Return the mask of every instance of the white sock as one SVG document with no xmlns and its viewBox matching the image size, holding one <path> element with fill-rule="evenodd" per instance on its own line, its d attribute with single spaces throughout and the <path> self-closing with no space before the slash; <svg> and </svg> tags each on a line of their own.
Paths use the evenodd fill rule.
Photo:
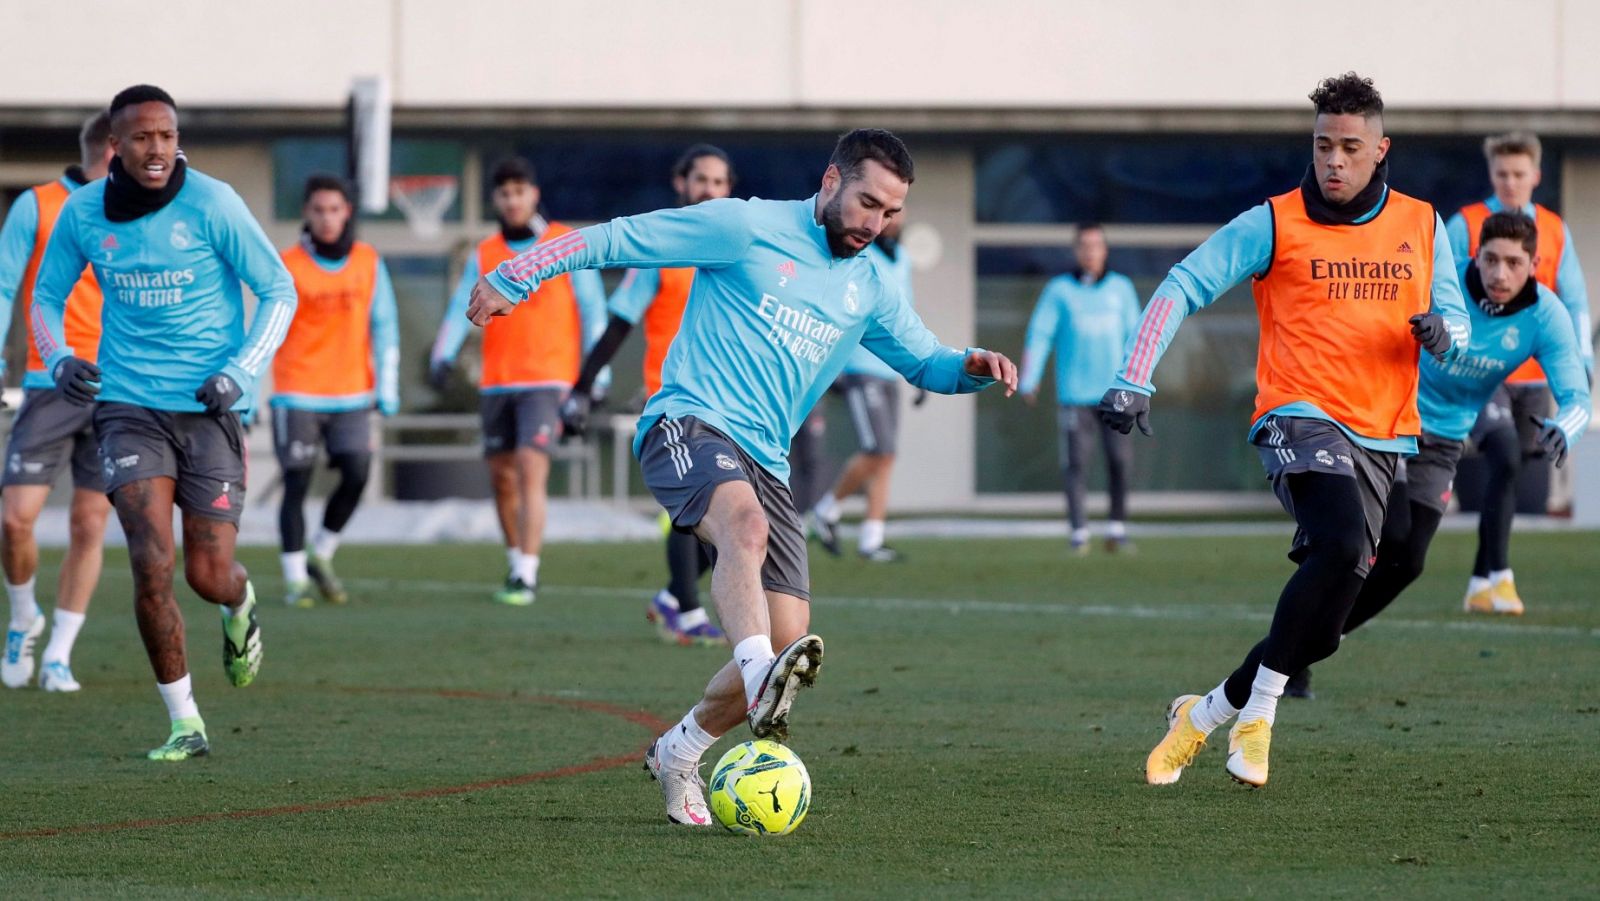
<svg viewBox="0 0 1600 901">
<path fill-rule="evenodd" d="M 882 547 L 884 543 L 885 521 L 880 519 L 867 519 L 862 522 L 859 537 L 859 550 L 863 553 L 870 553 Z"/>
<path fill-rule="evenodd" d="M 15 630 L 23 630 L 30 626 L 41 614 L 35 598 L 35 579 L 31 578 L 20 585 L 5 584 L 10 606 L 10 629 Z"/>
<path fill-rule="evenodd" d="M 680 608 L 679 599 L 669 590 L 664 588 L 657 592 L 655 599 L 655 604 L 666 607 L 677 612 Z"/>
<path fill-rule="evenodd" d="M 521 581 L 530 586 L 535 585 L 537 581 L 540 558 L 538 554 L 522 554 L 513 566 L 514 573 Z"/>
<path fill-rule="evenodd" d="M 678 621 L 678 626 L 680 630 L 687 630 L 708 623 L 708 617 L 704 608 L 697 608 L 691 611 L 680 613 Z"/>
<path fill-rule="evenodd" d="M 826 492 L 813 508 L 814 515 L 828 523 L 837 523 L 842 515 L 841 505 L 831 492 Z"/>
<path fill-rule="evenodd" d="M 175 682 L 163 684 L 158 682 L 158 690 L 168 710 L 170 719 L 174 721 L 182 719 L 199 717 L 198 708 L 193 695 L 190 675 L 186 674 Z"/>
<path fill-rule="evenodd" d="M 1076 545 L 1079 544 L 1086 544 L 1090 538 L 1090 531 L 1087 527 L 1073 529 L 1071 533 L 1071 543 Z"/>
<path fill-rule="evenodd" d="M 761 634 L 748 637 L 737 644 L 734 649 L 734 660 L 739 667 L 745 683 L 747 703 L 753 703 L 760 694 L 766 675 L 776 657 L 769 636 Z"/>
<path fill-rule="evenodd" d="M 305 550 L 294 552 L 282 552 L 281 557 L 282 570 L 284 581 L 292 585 L 307 582 L 309 578 L 307 567 L 307 554 Z"/>
<path fill-rule="evenodd" d="M 1290 676 L 1271 670 L 1263 664 L 1259 666 L 1257 674 L 1252 684 L 1250 699 L 1239 713 L 1240 723 L 1259 719 L 1265 720 L 1269 726 L 1274 723 L 1276 707 Z"/>
<path fill-rule="evenodd" d="M 1473 576 L 1469 578 L 1468 595 L 1476 594 L 1491 588 L 1492 586 L 1490 579 L 1483 577 Z"/>
<path fill-rule="evenodd" d="M 522 557 L 522 553 L 519 548 L 511 547 L 507 547 L 506 552 L 509 571 L 514 575 L 517 571 Z"/>
<path fill-rule="evenodd" d="M 65 610 L 58 607 L 54 611 L 51 637 L 43 655 L 43 663 L 55 662 L 68 663 L 75 640 L 86 618 L 85 614 Z"/>
<path fill-rule="evenodd" d="M 667 768 L 679 770 L 696 768 L 705 752 L 715 743 L 716 737 L 709 734 L 698 723 L 692 708 L 679 723 L 668 730 L 658 741 L 658 754 Z"/>
<path fill-rule="evenodd" d="M 1494 585 L 1499 585 L 1513 580 L 1513 574 L 1511 569 L 1503 569 L 1489 572 L 1488 581 Z"/>
<path fill-rule="evenodd" d="M 1226 680 L 1224 682 L 1208 693 L 1191 708 L 1190 718 L 1193 726 L 1208 735 L 1240 712 L 1229 703 L 1225 690 Z"/>
<path fill-rule="evenodd" d="M 1108 535 L 1111 538 L 1120 540 L 1126 537 L 1126 524 L 1122 521 L 1112 520 L 1109 522 Z"/>
<path fill-rule="evenodd" d="M 325 561 L 331 561 L 338 549 L 341 538 L 340 533 L 329 530 L 325 527 L 320 527 L 313 540 L 312 549 L 316 556 Z"/>
</svg>

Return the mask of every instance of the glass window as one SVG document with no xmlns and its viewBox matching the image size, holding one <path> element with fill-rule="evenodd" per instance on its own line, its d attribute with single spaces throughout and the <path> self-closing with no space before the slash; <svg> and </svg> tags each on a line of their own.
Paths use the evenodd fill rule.
<svg viewBox="0 0 1600 901">
<path fill-rule="evenodd" d="M 276 139 L 273 143 L 274 218 L 291 222 L 300 218 L 305 180 L 314 173 L 323 172 L 345 175 L 348 171 L 348 156 L 346 142 L 339 137 L 299 136 Z M 433 174 L 462 174 L 466 153 L 465 145 L 459 140 L 397 136 L 391 144 L 391 176 Z M 460 192 L 445 215 L 445 221 L 459 221 L 461 217 Z M 402 221 L 404 216 L 392 206 L 385 214 L 365 217 L 387 221 Z"/>
</svg>

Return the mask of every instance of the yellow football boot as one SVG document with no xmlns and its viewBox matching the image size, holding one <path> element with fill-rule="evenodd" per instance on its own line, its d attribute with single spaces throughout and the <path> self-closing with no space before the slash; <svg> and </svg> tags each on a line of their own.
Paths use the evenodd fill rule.
<svg viewBox="0 0 1600 901">
<path fill-rule="evenodd" d="M 1207 736 L 1192 724 L 1190 713 L 1195 704 L 1201 700 L 1200 695 L 1186 694 L 1173 700 L 1166 711 L 1170 729 L 1149 755 L 1146 764 L 1146 779 L 1148 784 L 1156 785 L 1176 783 L 1184 770 L 1204 748 Z"/>
<path fill-rule="evenodd" d="M 1228 773 L 1236 782 L 1258 788 L 1265 784 L 1268 778 L 1268 762 L 1271 738 L 1271 726 L 1264 718 L 1237 723 L 1229 733 L 1229 754 L 1226 766 Z"/>
</svg>

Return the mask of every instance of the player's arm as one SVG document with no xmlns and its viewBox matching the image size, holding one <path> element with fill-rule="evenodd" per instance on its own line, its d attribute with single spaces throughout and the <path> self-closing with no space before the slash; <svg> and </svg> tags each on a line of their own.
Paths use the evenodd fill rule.
<svg viewBox="0 0 1600 901">
<path fill-rule="evenodd" d="M 693 267 L 707 269 L 723 268 L 741 259 L 754 238 L 744 200 L 720 199 L 686 207 L 621 218 L 579 230 L 534 248 L 500 265 L 476 286 L 466 315 L 475 325 L 484 325 L 492 315 L 504 315 L 536 289 L 546 278 L 583 269 Z"/>
<path fill-rule="evenodd" d="M 390 275 L 385 263 L 380 259 L 377 265 L 377 274 L 370 306 L 370 326 L 377 405 L 380 412 L 386 416 L 394 415 L 399 409 L 398 367 L 399 363 L 399 332 L 397 304 Z"/>
<path fill-rule="evenodd" d="M 1585 369 L 1578 342 L 1570 329 L 1567 316 L 1563 314 L 1541 319 L 1541 329 L 1535 343 L 1534 355 L 1545 372 L 1558 409 L 1554 417 L 1539 421 L 1541 429 L 1537 437 L 1547 454 L 1559 461 L 1582 436 L 1589 422 L 1591 407 L 1590 379 Z"/>
<path fill-rule="evenodd" d="M 965 351 L 942 345 L 900 293 L 894 291 L 889 293 L 876 315 L 868 319 L 860 343 L 898 372 L 912 385 L 935 393 L 950 394 L 973 393 L 999 381 L 1005 384 L 1007 397 L 1017 388 L 1016 367 L 1003 355 L 978 348 L 969 348 Z"/>
<path fill-rule="evenodd" d="M 451 295 L 430 353 L 429 364 L 429 380 L 436 390 L 442 388 L 454 367 L 454 361 L 467 337 L 469 325 L 465 318 L 473 287 L 479 281 L 481 265 L 475 248 L 466 261 L 454 290 Z"/>
<path fill-rule="evenodd" d="M 258 380 L 286 336 L 299 301 L 293 280 L 282 259 L 240 197 L 231 188 L 221 193 L 207 222 L 212 247 L 259 300 L 251 326 L 238 353 L 217 373 L 208 378 L 195 395 L 213 416 L 234 408 L 247 409 L 253 407 Z"/>
<path fill-rule="evenodd" d="M 1449 362 L 1464 353 L 1470 342 L 1470 320 L 1458 273 L 1465 268 L 1458 269 L 1450 241 L 1445 239 L 1446 228 L 1436 213 L 1430 313 L 1411 318 L 1414 335 L 1423 348 L 1441 362 Z"/>
<path fill-rule="evenodd" d="M 15 296 L 20 288 L 37 235 L 38 219 L 38 206 L 35 192 L 30 190 L 18 196 L 10 208 L 0 231 L 0 347 L 4 344 L 9 332 Z M 0 377 L 5 373 L 4 361 L 0 358 Z"/>
<path fill-rule="evenodd" d="M 1053 350 L 1060 321 L 1060 305 L 1057 297 L 1056 282 L 1053 278 L 1046 285 L 1037 301 L 1026 330 L 1019 388 L 1025 399 L 1031 403 L 1038 390 L 1046 363 Z"/>
<path fill-rule="evenodd" d="M 1446 222 L 1445 233 L 1455 266 L 1453 270 L 1458 281 L 1464 279 L 1466 270 L 1471 261 L 1468 227 L 1464 216 L 1459 211 Z"/>
<path fill-rule="evenodd" d="M 1563 222 L 1564 238 L 1564 249 L 1556 280 L 1556 292 L 1569 314 L 1577 339 L 1577 347 L 1585 372 L 1592 378 L 1594 366 L 1594 353 L 1592 329 L 1586 282 L 1570 230 Z"/>
</svg>

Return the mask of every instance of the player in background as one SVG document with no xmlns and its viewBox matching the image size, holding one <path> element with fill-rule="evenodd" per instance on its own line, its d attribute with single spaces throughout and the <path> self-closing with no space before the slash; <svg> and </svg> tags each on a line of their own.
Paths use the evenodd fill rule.
<svg viewBox="0 0 1600 901">
<path fill-rule="evenodd" d="M 1234 218 L 1174 268 L 1145 308 L 1114 385 L 1100 402 L 1104 420 L 1126 433 L 1136 425 L 1148 436 L 1153 369 L 1184 319 L 1251 276 L 1261 329 L 1256 378 L 1258 391 L 1251 433 L 1275 492 L 1298 526 L 1290 558 L 1299 565 L 1280 595 L 1270 630 L 1232 674 L 1206 695 L 1181 694 L 1168 708 L 1169 732 L 1148 756 L 1145 776 L 1151 785 L 1176 782 L 1215 728 L 1238 715 L 1230 735 L 1226 771 L 1243 785 L 1265 785 L 1276 706 L 1291 675 L 1334 653 L 1347 616 L 1372 563 L 1400 456 L 1414 454 L 1421 429 L 1416 399 L 1419 351 L 1451 363 L 1468 344 L 1469 324 L 1443 224 L 1431 206 L 1388 187 L 1382 99 L 1370 80 L 1351 72 L 1324 80 L 1310 96 L 1316 108 L 1312 161 L 1300 186 Z"/>
<path fill-rule="evenodd" d="M 715 550 L 712 597 L 733 646 L 733 659 L 714 676 L 698 705 L 651 745 L 645 763 L 661 785 L 671 822 L 709 826 L 698 762 L 712 742 L 744 720 L 758 737 L 785 738 L 794 693 L 817 678 L 824 648 L 821 639 L 809 633 L 809 580 L 803 529 L 786 483 L 788 440 L 857 344 L 864 344 L 913 384 L 942 393 L 974 392 L 999 379 L 1014 391 L 1016 368 L 999 353 L 946 347 L 925 327 L 895 285 L 861 254 L 901 211 L 913 176 L 912 160 L 902 141 L 884 130 L 858 129 L 840 137 L 822 179 L 820 194 L 802 201 L 722 200 L 612 220 L 507 261 L 474 286 L 468 315 L 476 325 L 512 313 L 549 279 L 584 268 L 698 268 L 682 325 L 663 366 L 663 386 L 646 405 L 635 442 L 646 484 L 680 529 L 692 529 Z"/>
<path fill-rule="evenodd" d="M 581 435 L 586 428 L 596 382 L 629 333 L 642 322 L 646 346 L 643 364 L 644 390 L 648 399 L 661 388 L 661 367 L 680 326 L 694 276 L 694 268 L 630 269 L 608 303 L 609 321 L 605 332 L 586 357 L 576 385 L 562 408 L 563 424 L 568 433 Z M 723 631 L 709 621 L 699 599 L 699 578 L 710 566 L 710 558 L 703 544 L 691 533 L 668 529 L 665 545 L 670 583 L 654 595 L 647 608 L 647 616 L 665 640 L 680 644 L 720 644 L 727 641 Z M 689 146 L 672 167 L 672 184 L 680 207 L 730 196 L 736 178 L 726 153 L 708 143 Z"/>
<path fill-rule="evenodd" d="M 826 551 L 839 556 L 838 526 L 844 500 L 859 491 L 865 491 L 868 506 L 858 536 L 858 553 L 863 560 L 881 563 L 898 561 L 901 554 L 884 543 L 891 477 L 896 455 L 899 418 L 899 373 L 862 346 L 853 350 L 835 387 L 843 397 L 855 431 L 859 450 L 847 462 L 835 485 L 825 491 L 812 509 L 814 526 Z M 903 221 L 891 220 L 864 254 L 883 271 L 886 280 L 898 285 L 908 304 L 914 305 L 911 262 L 898 240 Z M 919 407 L 926 399 L 926 391 L 919 389 L 912 403 Z"/>
<path fill-rule="evenodd" d="M 127 537 L 139 628 L 171 721 L 170 738 L 147 755 L 154 760 L 180 760 L 208 753 L 207 735 L 192 693 L 186 658 L 184 621 L 173 592 L 173 506 L 182 510 L 185 579 L 201 598 L 221 607 L 224 670 L 233 686 L 248 686 L 259 670 L 262 654 L 253 586 L 233 553 L 246 486 L 241 413 L 249 408 L 257 381 L 288 329 L 296 304 L 293 282 L 271 244 L 238 195 L 226 184 L 188 167 L 180 151 L 176 102 L 161 88 L 138 84 L 119 93 L 109 106 L 113 152 L 108 177 L 72 193 L 62 211 L 46 252 L 34 299 L 32 335 L 58 389 L 77 403 L 95 403 L 94 422 L 107 489 Z M 100 366 L 86 360 L 66 339 L 63 322 L 68 296 L 86 264 L 92 264 L 105 295 Z M 260 300 L 247 335 L 241 279 Z"/>
<path fill-rule="evenodd" d="M 1544 420 L 1551 408 L 1551 393 L 1538 361 L 1530 360 L 1507 378 L 1505 385 L 1483 409 L 1472 444 L 1482 453 L 1489 468 L 1478 531 L 1478 547 L 1464 602 L 1466 612 L 1520 615 L 1524 610 L 1509 561 L 1509 547 L 1516 502 L 1516 482 L 1525 454 L 1538 452 L 1534 422 Z M 1494 194 L 1488 199 L 1462 208 L 1447 224 L 1452 250 L 1462 273 L 1477 254 L 1479 233 L 1485 220 L 1495 212 L 1517 211 L 1535 221 L 1539 242 L 1534 264 L 1534 279 L 1557 296 L 1568 312 L 1585 370 L 1593 376 L 1593 354 L 1586 284 L 1571 233 L 1560 216 L 1532 199 L 1541 179 L 1542 147 L 1536 135 L 1522 131 L 1486 138 L 1484 150 Z"/>
<path fill-rule="evenodd" d="M 1132 550 L 1126 534 L 1127 478 L 1131 455 L 1131 438 L 1100 422 L 1095 408 L 1115 376 L 1125 347 L 1139 319 L 1140 307 L 1132 282 L 1125 275 L 1107 270 L 1108 247 L 1103 229 L 1096 222 L 1079 225 L 1074 247 L 1078 270 L 1052 278 L 1042 292 L 1028 324 L 1020 385 L 1026 403 L 1035 404 L 1047 361 L 1053 352 L 1058 405 L 1059 458 L 1071 527 L 1070 548 L 1076 555 L 1088 554 L 1090 537 L 1085 504 L 1085 468 L 1097 433 L 1106 458 L 1110 508 L 1106 547 L 1108 551 Z"/>
<path fill-rule="evenodd" d="M 70 670 L 70 656 L 102 569 L 104 528 L 109 514 L 90 408 L 73 403 L 56 390 L 32 341 L 28 342 L 23 404 L 14 419 L 6 448 L 0 502 L 4 514 L 0 542 L 10 614 L 0 679 L 7 688 L 24 688 L 34 677 L 33 646 L 47 624 L 34 596 L 39 555 L 33 529 L 62 466 L 70 463 L 73 482 L 68 550 L 59 572 L 51 637 L 42 656 L 38 685 L 45 691 L 73 692 L 81 689 Z M 80 163 L 68 167 L 59 179 L 32 187 L 15 200 L 0 231 L 0 345 L 4 344 L 15 300 L 21 298 L 24 321 L 29 318 L 35 285 L 50 234 L 70 192 L 105 175 L 111 155 L 109 115 L 102 111 L 86 120 L 79 133 Z M 68 295 L 66 320 L 67 338 L 93 363 L 99 345 L 101 293 L 92 271 L 85 270 Z"/>
<path fill-rule="evenodd" d="M 529 303 L 517 306 L 514 315 L 499 318 L 483 331 L 480 406 L 485 452 L 498 516 L 505 540 L 509 569 L 504 585 L 493 597 L 501 603 L 522 607 L 534 603 L 546 518 L 550 452 L 561 436 L 560 405 L 578 378 L 582 357 L 604 329 L 605 293 L 598 272 L 585 271 L 550 279 Z M 446 382 L 469 329 L 464 315 L 473 285 L 499 265 L 539 245 L 553 244 L 574 230 L 538 214 L 541 195 L 533 165 L 521 158 L 507 158 L 491 170 L 492 200 L 501 228 L 477 245 L 451 298 L 431 353 L 431 380 L 437 388 Z"/>
<path fill-rule="evenodd" d="M 1477 257 L 1470 262 L 1462 280 L 1472 324 L 1470 345 L 1455 361 L 1443 364 L 1429 357 L 1422 358 L 1418 399 L 1423 429 L 1417 456 L 1408 458 L 1391 494 L 1376 561 L 1344 625 L 1346 635 L 1380 613 L 1423 572 L 1426 554 L 1452 496 L 1455 468 L 1481 409 L 1506 376 L 1531 358 L 1547 376 L 1559 406 L 1556 415 L 1539 423 L 1536 439 L 1542 453 L 1560 467 L 1589 424 L 1591 404 L 1589 382 L 1567 312 L 1559 298 L 1533 278 L 1540 241 L 1533 220 L 1517 212 L 1501 211 L 1486 218 L 1479 229 Z"/>
<path fill-rule="evenodd" d="M 287 605 L 311 607 L 318 591 L 328 603 L 345 603 L 349 598 L 332 565 L 342 531 L 359 504 L 368 479 L 373 447 L 371 409 L 387 417 L 398 412 L 398 323 L 395 297 L 388 270 L 375 248 L 354 238 L 354 210 L 351 191 L 342 179 L 326 174 L 310 176 L 305 186 L 303 208 L 305 221 L 299 241 L 280 254 L 294 280 L 298 304 L 286 337 L 273 362 L 272 425 L 275 451 L 285 481 L 279 522 Z M 339 483 L 326 501 L 321 527 L 306 551 L 304 506 L 320 448 L 326 446 L 330 468 L 339 471 Z"/>
</svg>

